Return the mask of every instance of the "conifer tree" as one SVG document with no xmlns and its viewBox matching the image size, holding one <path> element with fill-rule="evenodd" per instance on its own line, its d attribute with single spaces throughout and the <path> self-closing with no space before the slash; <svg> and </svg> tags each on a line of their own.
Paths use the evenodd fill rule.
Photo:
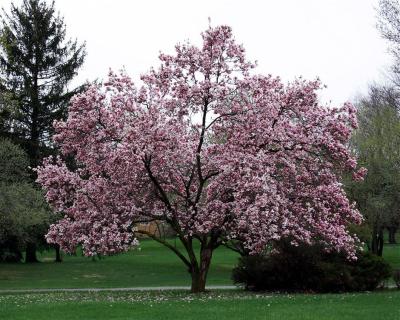
<svg viewBox="0 0 400 320">
<path fill-rule="evenodd" d="M 41 0 L 24 0 L 20 8 L 12 4 L 9 14 L 4 9 L 1 18 L 0 43 L 0 86 L 3 98 L 2 109 L 3 120 L 2 131 L 2 136 L 10 136 L 19 142 L 25 147 L 29 157 L 31 166 L 36 168 L 41 158 L 43 150 L 48 145 L 52 132 L 52 121 L 62 119 L 66 114 L 66 106 L 69 100 L 80 88 L 68 90 L 68 85 L 83 63 L 86 53 L 84 44 L 78 44 L 77 41 L 66 40 L 66 28 L 62 17 L 55 12 L 54 1 L 50 5 Z"/>
</svg>

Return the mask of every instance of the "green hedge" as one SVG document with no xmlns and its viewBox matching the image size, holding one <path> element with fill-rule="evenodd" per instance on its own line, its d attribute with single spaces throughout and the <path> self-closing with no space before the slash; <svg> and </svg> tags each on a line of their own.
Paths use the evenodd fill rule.
<svg viewBox="0 0 400 320">
<path fill-rule="evenodd" d="M 320 247 L 303 245 L 296 247 L 285 244 L 280 244 L 279 253 L 240 257 L 238 266 L 233 271 L 232 277 L 235 283 L 242 285 L 248 290 L 259 291 L 302 291 L 325 292 L 368 291 L 376 289 L 383 281 L 391 276 L 391 266 L 381 258 L 370 253 L 359 253 L 357 261 L 350 261 L 342 254 L 324 252 Z"/>
</svg>

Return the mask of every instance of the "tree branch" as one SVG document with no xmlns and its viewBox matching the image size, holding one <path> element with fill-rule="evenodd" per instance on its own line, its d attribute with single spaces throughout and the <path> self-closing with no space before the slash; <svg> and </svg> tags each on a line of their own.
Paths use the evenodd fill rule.
<svg viewBox="0 0 400 320">
<path fill-rule="evenodd" d="M 169 211 L 173 211 L 167 195 L 160 184 L 157 179 L 153 174 L 150 166 L 151 160 L 151 156 L 145 156 L 145 157 L 143 160 L 145 167 L 149 176 L 149 177 L 153 183 L 160 194 L 161 198 L 160 198 L 164 203 Z"/>
<path fill-rule="evenodd" d="M 162 244 L 174 252 L 184 263 L 189 269 L 191 268 L 191 264 L 183 254 L 175 247 L 171 245 L 171 244 L 164 240 L 155 236 L 155 235 L 150 232 L 143 230 L 139 230 L 135 232 L 139 233 L 144 234 L 148 236 L 154 240 Z"/>
</svg>

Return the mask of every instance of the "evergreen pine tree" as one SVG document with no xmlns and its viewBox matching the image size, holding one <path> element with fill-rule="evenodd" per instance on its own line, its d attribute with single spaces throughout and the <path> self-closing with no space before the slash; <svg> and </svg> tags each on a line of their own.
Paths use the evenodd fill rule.
<svg viewBox="0 0 400 320">
<path fill-rule="evenodd" d="M 68 90 L 68 85 L 83 63 L 86 53 L 84 44 L 80 45 L 76 41 L 66 40 L 66 28 L 62 17 L 55 12 L 54 3 L 48 4 L 42 0 L 24 0 L 20 8 L 11 4 L 10 14 L 3 11 L 1 18 L 0 43 L 0 90 L 2 90 L 2 103 L 0 102 L 0 116 L 2 116 L 1 135 L 10 137 L 24 146 L 30 159 L 30 166 L 37 167 L 43 152 L 49 145 L 50 138 L 52 134 L 52 124 L 54 120 L 65 117 L 68 101 L 80 88 Z"/>
</svg>

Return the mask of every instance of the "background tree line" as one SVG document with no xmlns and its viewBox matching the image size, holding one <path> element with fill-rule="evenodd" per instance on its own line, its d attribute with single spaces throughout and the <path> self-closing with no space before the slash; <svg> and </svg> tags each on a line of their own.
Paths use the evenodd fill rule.
<svg viewBox="0 0 400 320">
<path fill-rule="evenodd" d="M 387 231 L 389 243 L 396 243 L 396 236 L 400 223 L 400 112 L 400 3 L 396 0 L 382 0 L 379 2 L 377 27 L 383 38 L 389 42 L 389 51 L 393 57 L 393 63 L 385 85 L 372 85 L 367 95 L 357 101 L 359 128 L 352 137 L 351 147 L 356 154 L 361 165 L 367 168 L 368 172 L 363 183 L 357 184 L 346 181 L 349 196 L 356 201 L 359 208 L 365 218 L 365 224 L 357 230 L 366 244 L 369 250 L 382 257 L 385 230 Z"/>
</svg>

